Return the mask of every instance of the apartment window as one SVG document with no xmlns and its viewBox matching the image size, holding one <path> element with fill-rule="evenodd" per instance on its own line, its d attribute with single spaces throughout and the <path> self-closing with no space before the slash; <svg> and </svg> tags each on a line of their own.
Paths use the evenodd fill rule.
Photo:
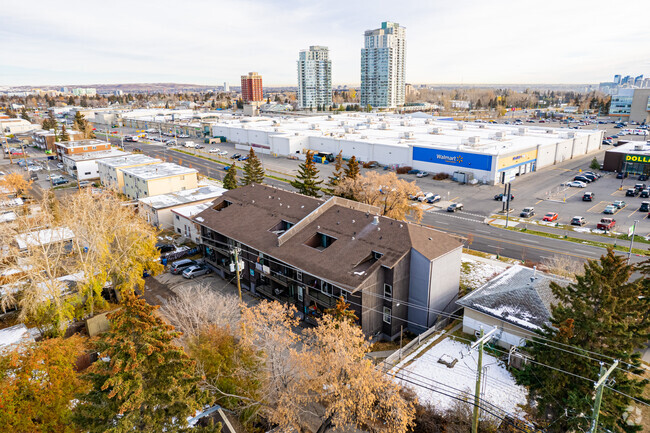
<svg viewBox="0 0 650 433">
<path fill-rule="evenodd" d="M 181 229 L 179 228 L 177 228 L 177 232 L 180 234 L 181 233 Z"/>
<path fill-rule="evenodd" d="M 296 274 L 296 279 L 301 282 L 303 281 L 303 276 L 301 271 L 297 271 Z"/>
<path fill-rule="evenodd" d="M 384 254 L 379 252 L 373 251 L 372 250 L 373 259 L 375 260 L 379 260 L 383 255 Z"/>
<path fill-rule="evenodd" d="M 392 298 L 392 285 L 386 284 L 384 284 L 384 297 L 388 298 Z"/>
<path fill-rule="evenodd" d="M 391 312 L 391 308 L 387 307 L 384 307 L 383 310 L 383 322 L 389 324 L 391 324 L 391 316 L 392 316 Z"/>
<path fill-rule="evenodd" d="M 298 299 L 301 303 L 303 300 L 303 294 L 304 288 L 302 286 L 298 286 Z"/>
<path fill-rule="evenodd" d="M 175 216 L 176 220 L 180 220 L 179 215 L 177 215 Z"/>
<path fill-rule="evenodd" d="M 345 290 L 341 289 L 340 294 L 341 297 L 346 301 L 348 301 L 348 298 L 349 292 Z"/>
<path fill-rule="evenodd" d="M 330 296 L 332 295 L 332 286 L 331 284 L 324 281 L 321 281 L 321 291 L 322 293 L 327 295 Z"/>
</svg>

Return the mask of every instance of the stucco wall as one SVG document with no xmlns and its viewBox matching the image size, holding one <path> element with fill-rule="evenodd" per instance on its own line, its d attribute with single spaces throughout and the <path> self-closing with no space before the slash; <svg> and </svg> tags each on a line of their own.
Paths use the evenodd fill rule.
<svg viewBox="0 0 650 433">
<path fill-rule="evenodd" d="M 471 309 L 465 307 L 463 317 L 463 332 L 469 334 L 474 334 L 475 331 L 479 331 L 482 325 L 484 331 L 486 332 L 494 328 L 498 328 L 497 335 L 499 337 L 498 344 L 502 347 L 509 349 L 512 345 L 519 346 L 524 345 L 524 341 L 521 336 L 526 336 L 530 337 L 535 334 L 523 328 L 517 327 L 509 323 Z"/>
</svg>

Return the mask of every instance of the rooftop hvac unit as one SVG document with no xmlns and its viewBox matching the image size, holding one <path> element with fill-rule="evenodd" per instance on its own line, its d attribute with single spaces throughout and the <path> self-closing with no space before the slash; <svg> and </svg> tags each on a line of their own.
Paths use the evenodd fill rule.
<svg viewBox="0 0 650 433">
<path fill-rule="evenodd" d="M 414 133 L 411 131 L 407 131 L 402 134 L 402 138 L 407 139 L 413 139 L 414 137 Z"/>
<path fill-rule="evenodd" d="M 480 136 L 471 136 L 470 138 L 469 136 L 468 143 L 472 146 L 478 146 L 480 143 Z"/>
<path fill-rule="evenodd" d="M 388 123 L 384 122 L 383 122 L 379 125 L 379 129 L 384 130 L 390 129 L 389 128 L 389 127 Z"/>
<path fill-rule="evenodd" d="M 634 149 L 636 151 L 642 151 L 644 148 L 644 144 L 635 144 Z"/>
<path fill-rule="evenodd" d="M 348 126 L 344 128 L 345 133 L 354 133 L 355 131 L 356 130 L 352 127 Z"/>
<path fill-rule="evenodd" d="M 519 135 L 524 135 L 528 133 L 528 128 L 526 127 L 519 127 L 518 130 Z"/>
<path fill-rule="evenodd" d="M 363 135 L 359 138 L 363 139 L 367 139 L 369 137 L 364 135 Z"/>
<path fill-rule="evenodd" d="M 407 120 L 402 120 L 400 123 L 401 126 L 410 126 L 410 122 Z"/>
<path fill-rule="evenodd" d="M 435 128 L 431 128 L 429 131 L 430 134 L 441 134 L 442 132 L 442 128 L 440 127 L 433 127 Z"/>
<path fill-rule="evenodd" d="M 486 125 L 484 124 L 479 124 L 479 128 L 481 129 L 485 129 L 486 127 Z"/>
<path fill-rule="evenodd" d="M 316 130 L 318 129 L 318 125 L 316 124 L 311 124 L 310 127 L 311 130 Z"/>
<path fill-rule="evenodd" d="M 504 131 L 497 131 L 495 134 L 495 138 L 498 140 L 504 140 L 506 137 L 506 132 Z"/>
<path fill-rule="evenodd" d="M 555 131 L 552 129 L 546 129 L 546 133 L 549 134 L 553 134 Z"/>
<path fill-rule="evenodd" d="M 280 132 L 280 128 L 274 128 L 275 133 L 276 132 Z"/>
<path fill-rule="evenodd" d="M 333 116 L 332 115 L 328 115 L 327 118 L 328 120 L 332 120 L 333 118 Z"/>
<path fill-rule="evenodd" d="M 346 121 L 341 121 L 339 125 L 340 126 L 345 126 L 349 123 Z"/>
<path fill-rule="evenodd" d="M 461 123 L 458 123 L 457 125 L 457 129 L 463 131 L 461 130 L 465 130 L 465 124 Z"/>
<path fill-rule="evenodd" d="M 567 133 L 567 138 L 574 138 L 576 137 L 576 133 L 572 131 Z"/>
<path fill-rule="evenodd" d="M 426 119 L 425 122 L 425 124 L 433 124 L 433 119 Z"/>
</svg>

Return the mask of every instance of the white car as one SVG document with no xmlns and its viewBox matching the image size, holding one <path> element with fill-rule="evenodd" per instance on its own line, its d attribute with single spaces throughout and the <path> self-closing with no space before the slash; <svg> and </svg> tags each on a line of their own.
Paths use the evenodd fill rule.
<svg viewBox="0 0 650 433">
<path fill-rule="evenodd" d="M 218 155 L 223 156 L 227 155 L 228 153 L 228 152 L 224 150 L 225 151 L 221 151 L 217 153 Z"/>
<path fill-rule="evenodd" d="M 27 168 L 27 170 L 31 172 L 35 171 L 39 171 L 42 170 L 42 167 L 37 165 L 28 165 Z"/>
<path fill-rule="evenodd" d="M 584 188 L 587 186 L 586 183 L 579 181 L 572 181 L 567 183 L 567 186 L 572 187 Z"/>
<path fill-rule="evenodd" d="M 208 151 L 210 153 L 219 153 L 221 152 L 219 148 L 213 148 Z"/>
<path fill-rule="evenodd" d="M 422 171 L 416 174 L 418 175 L 415 175 L 419 178 L 427 177 L 429 174 L 429 173 L 425 171 Z"/>
</svg>

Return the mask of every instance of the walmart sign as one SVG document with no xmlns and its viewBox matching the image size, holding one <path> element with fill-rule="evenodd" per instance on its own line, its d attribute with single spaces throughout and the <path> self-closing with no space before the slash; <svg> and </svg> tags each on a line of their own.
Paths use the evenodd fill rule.
<svg viewBox="0 0 650 433">
<path fill-rule="evenodd" d="M 465 168 L 469 168 L 478 170 L 491 171 L 492 165 L 492 156 L 488 155 L 433 149 L 413 146 L 413 160 L 432 163 L 450 165 Z"/>
</svg>

